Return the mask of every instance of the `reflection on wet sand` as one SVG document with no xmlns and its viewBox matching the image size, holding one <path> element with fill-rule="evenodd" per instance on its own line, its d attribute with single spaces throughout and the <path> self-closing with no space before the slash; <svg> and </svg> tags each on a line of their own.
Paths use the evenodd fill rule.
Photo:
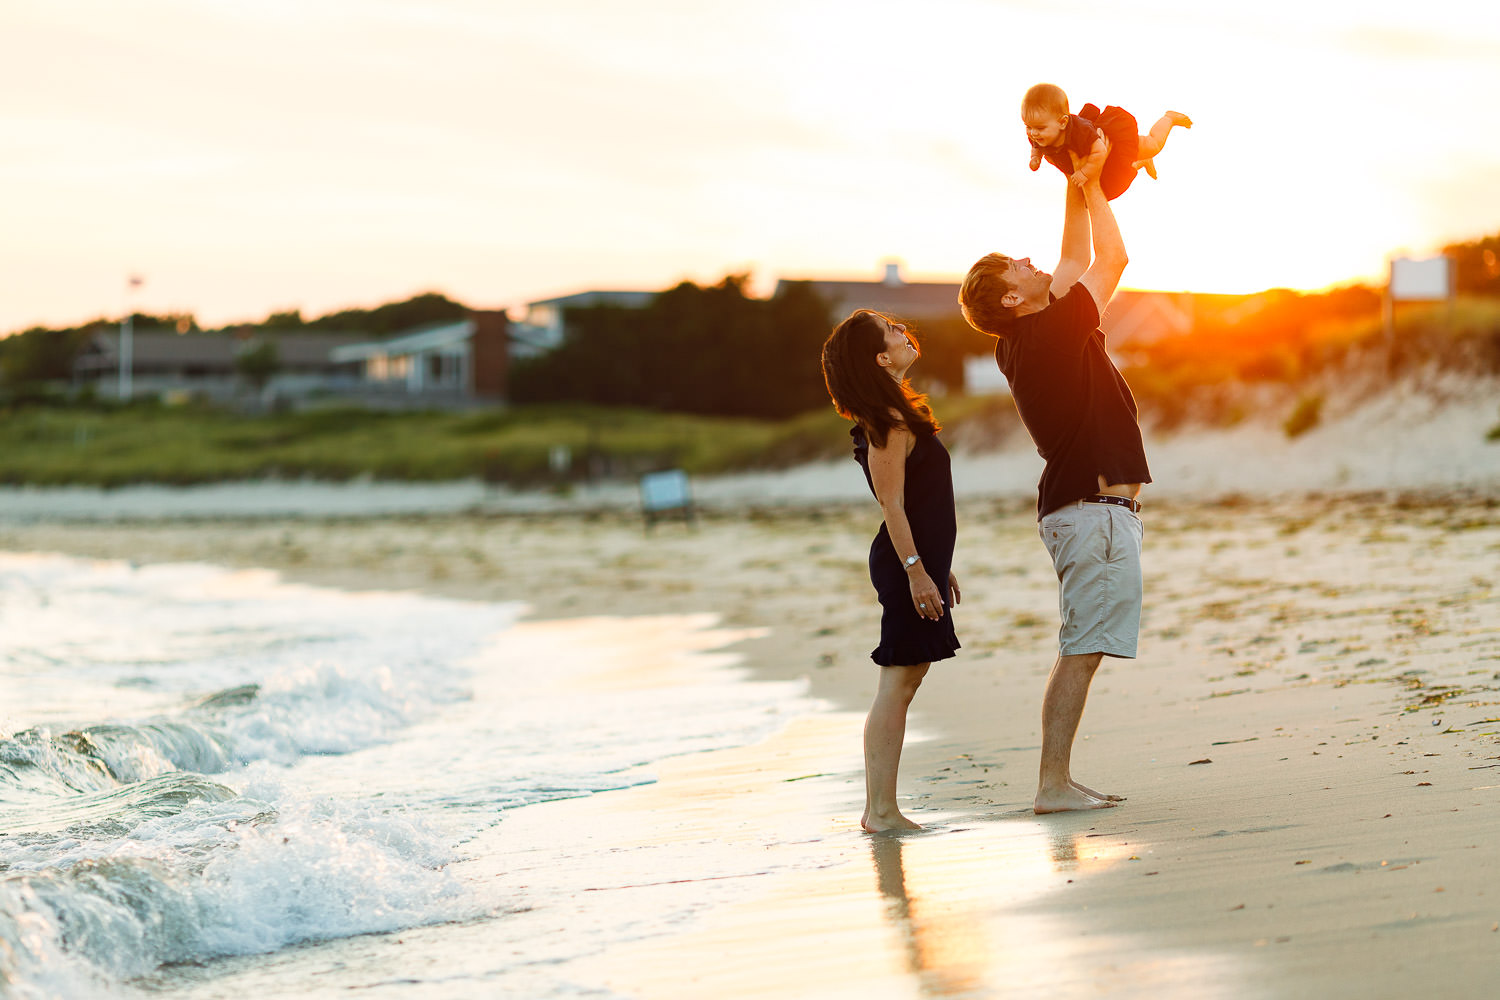
<svg viewBox="0 0 1500 1000">
<path fill-rule="evenodd" d="M 886 835 L 870 838 L 879 891 L 887 902 L 886 915 L 902 941 L 907 971 L 916 977 L 922 997 L 946 997 L 973 992 L 983 981 L 991 956 L 977 910 L 950 904 L 940 896 L 908 891 L 903 855 L 906 837 Z"/>
<path fill-rule="evenodd" d="M 1059 892 L 1078 893 L 1078 907 L 1087 911 L 1086 890 L 1077 880 L 1150 853 L 1148 845 L 1128 842 L 1116 834 L 1052 821 L 981 824 L 974 827 L 869 837 L 869 851 L 888 929 L 887 962 L 898 957 L 906 974 L 905 995 L 929 998 L 1010 996 L 1030 992 L 1057 998 L 1109 995 L 1172 1000 L 1224 995 L 1250 998 L 1256 991 L 1242 986 L 1226 993 L 1223 984 L 1237 980 L 1237 972 L 1220 956 L 1163 953 L 1126 937 L 1081 933 L 1055 914 L 1040 912 L 1034 906 Z"/>
<path fill-rule="evenodd" d="M 1051 833 L 1050 853 L 1055 871 L 1062 873 L 1086 872 L 1103 869 L 1133 854 L 1129 844 L 1107 833 L 1065 830 L 1058 830 Z"/>
</svg>

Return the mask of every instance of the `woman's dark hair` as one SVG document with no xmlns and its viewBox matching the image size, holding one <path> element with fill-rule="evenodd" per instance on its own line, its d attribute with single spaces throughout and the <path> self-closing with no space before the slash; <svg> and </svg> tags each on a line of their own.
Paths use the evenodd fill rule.
<svg viewBox="0 0 1500 1000">
<path fill-rule="evenodd" d="M 891 429 L 903 424 L 914 433 L 932 435 L 941 429 L 924 396 L 914 391 L 907 380 L 896 381 L 875 360 L 885 349 L 885 335 L 891 318 L 872 310 L 858 309 L 836 326 L 823 345 L 821 361 L 826 385 L 837 411 L 863 428 L 873 447 L 884 447 Z"/>
</svg>

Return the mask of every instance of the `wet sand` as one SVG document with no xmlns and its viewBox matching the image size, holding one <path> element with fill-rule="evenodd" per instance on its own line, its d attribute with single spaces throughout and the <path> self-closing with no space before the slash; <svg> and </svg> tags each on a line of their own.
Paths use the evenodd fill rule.
<svg viewBox="0 0 1500 1000">
<path fill-rule="evenodd" d="M 859 730 L 877 671 L 868 658 L 878 618 L 863 559 L 878 520 L 873 504 L 819 506 L 661 526 L 649 537 L 629 514 L 0 525 L 0 549 L 266 567 L 307 582 L 528 602 L 532 619 L 559 628 L 570 618 L 710 612 L 755 635 L 730 647 L 760 679 L 801 679 L 829 710 L 796 719 L 762 745 L 677 758 L 640 788 L 531 807 L 507 817 L 488 878 L 534 880 L 499 858 L 590 837 L 623 848 L 555 880 L 584 914 L 597 905 L 642 913 L 642 938 L 575 964 L 572 981 L 637 997 L 937 996 L 1330 997 L 1487 995 L 1500 954 L 1500 847 L 1493 836 L 1500 788 L 1500 507 L 1482 494 L 1309 494 L 1265 503 L 1153 502 L 1145 509 L 1147 596 L 1140 660 L 1105 661 L 1082 724 L 1074 771 L 1088 785 L 1129 796 L 1117 810 L 1032 816 L 1041 689 L 1055 649 L 1056 589 L 1028 500 L 961 501 L 957 571 L 966 598 L 956 612 L 963 653 L 934 667 L 916 700 L 902 773 L 903 808 L 929 830 L 903 838 L 860 834 Z"/>
</svg>

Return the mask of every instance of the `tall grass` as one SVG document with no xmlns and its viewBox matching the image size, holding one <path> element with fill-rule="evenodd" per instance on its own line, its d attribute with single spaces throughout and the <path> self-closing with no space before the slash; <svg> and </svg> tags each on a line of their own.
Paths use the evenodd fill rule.
<svg viewBox="0 0 1500 1000">
<path fill-rule="evenodd" d="M 1404 305 L 1396 311 L 1390 332 L 1378 314 L 1322 318 L 1282 328 L 1261 328 L 1251 321 L 1206 333 L 1196 331 L 1136 350 L 1123 370 L 1140 406 L 1142 420 L 1160 430 L 1196 425 L 1230 426 L 1255 413 L 1290 405 L 1293 411 L 1283 428 L 1293 437 L 1316 425 L 1320 413 L 1310 400 L 1323 394 L 1331 384 L 1347 384 L 1353 378 L 1373 392 L 1414 372 L 1429 370 L 1485 375 L 1500 374 L 1500 299 L 1463 296 L 1450 305 Z"/>
<path fill-rule="evenodd" d="M 147 404 L 109 408 L 30 406 L 0 412 L 0 481 L 7 484 L 120 486 L 145 482 L 178 485 L 269 478 L 345 481 L 356 479 L 435 481 L 477 477 L 518 486 L 559 485 L 596 478 L 629 477 L 673 466 L 697 474 L 777 468 L 850 456 L 849 424 L 828 407 L 776 422 L 578 405 L 543 405 L 464 413 L 386 413 L 354 409 L 331 409 L 263 416 L 245 416 L 203 407 L 173 408 Z M 971 448 L 994 447 L 1019 425 L 1008 397 L 935 399 L 948 442 Z"/>
<path fill-rule="evenodd" d="M 783 465 L 840 454 L 848 449 L 842 421 L 830 410 L 779 422 L 711 418 L 633 410 L 573 406 L 527 407 L 481 413 L 380 413 L 354 409 L 249 417 L 209 409 L 136 406 L 108 410 L 39 406 L 16 409 L 0 417 L 0 483 L 45 485 L 83 484 L 109 487 L 142 482 L 185 484 L 264 478 L 443 480 L 474 477 L 526 485 L 599 476 L 633 475 L 656 468 L 679 467 L 698 473 Z"/>
</svg>

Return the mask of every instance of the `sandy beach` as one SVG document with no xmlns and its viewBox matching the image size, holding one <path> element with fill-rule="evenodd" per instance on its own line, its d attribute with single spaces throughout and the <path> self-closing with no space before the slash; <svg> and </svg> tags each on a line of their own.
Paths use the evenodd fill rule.
<svg viewBox="0 0 1500 1000">
<path fill-rule="evenodd" d="M 465 484 L 243 484 L 185 490 L 7 491 L 0 501 L 0 550 L 272 570 L 291 581 L 356 591 L 399 591 L 527 606 L 490 655 L 496 664 L 545 666 L 556 650 L 597 666 L 576 685 L 580 714 L 599 711 L 621 692 L 672 691 L 737 664 L 745 680 L 801 693 L 764 742 L 673 757 L 609 792 L 519 808 L 463 852 L 462 879 L 534 921 L 527 953 L 546 972 L 533 993 L 642 997 L 1472 997 L 1486 995 L 1500 960 L 1500 849 L 1493 835 L 1500 785 L 1500 449 L 1484 437 L 1496 414 L 1491 382 L 1331 404 L 1323 427 L 1289 442 L 1271 420 L 1149 442 L 1159 483 L 1146 494 L 1146 604 L 1139 660 L 1105 661 L 1080 729 L 1074 775 L 1128 799 L 1116 810 L 1037 817 L 1032 812 L 1043 683 L 1055 653 L 1056 581 L 1034 526 L 1034 451 L 957 454 L 961 655 L 934 667 L 914 703 L 900 785 L 903 809 L 927 829 L 905 837 L 863 835 L 860 730 L 878 670 L 869 660 L 879 619 L 864 560 L 879 517 L 852 462 L 695 482 L 700 518 L 644 531 L 629 482 L 526 495 Z M 414 993 L 408 948 L 432 934 L 474 956 L 498 947 L 493 924 L 481 921 L 307 946 L 254 962 L 222 960 L 195 974 L 194 997 L 360 990 L 393 997 L 474 995 L 427 972 Z M 605 948 L 591 945 L 591 927 L 635 928 Z"/>
<path fill-rule="evenodd" d="M 1083 721 L 1074 771 L 1083 782 L 1129 797 L 1117 810 L 1039 818 L 1032 814 L 1041 690 L 1055 647 L 1055 585 L 1027 497 L 960 500 L 961 656 L 934 667 L 915 704 L 902 775 L 903 808 L 929 829 L 901 838 L 862 835 L 859 731 L 877 670 L 868 659 L 878 617 L 863 560 L 878 519 L 873 503 L 804 505 L 740 516 L 709 511 L 694 527 L 666 523 L 648 535 L 632 512 L 125 522 L 35 520 L 0 524 L 0 548 L 148 562 L 198 561 L 273 569 L 294 580 L 355 589 L 407 589 L 458 597 L 526 602 L 530 614 L 513 636 L 619 634 L 620 619 L 703 613 L 739 640 L 727 648 L 757 679 L 800 682 L 827 710 L 793 719 L 765 744 L 677 758 L 643 787 L 530 807 L 508 817 L 471 864 L 477 876 L 522 890 L 543 878 L 576 901 L 584 925 L 591 907 L 638 908 L 646 928 L 635 943 L 596 955 L 568 972 L 577 983 L 638 997 L 929 996 L 1329 997 L 1485 995 L 1500 957 L 1500 848 L 1492 837 L 1500 790 L 1500 505 L 1484 491 L 1286 494 L 1272 502 L 1168 500 L 1147 505 L 1147 603 L 1140 660 L 1105 662 Z M 601 838 L 621 847 L 619 871 L 595 855 L 584 870 L 517 867 L 516 857 Z M 637 667 L 615 669 L 587 697 L 653 674 L 650 636 L 635 640 Z M 332 981 L 362 981 L 344 956 Z"/>
</svg>

